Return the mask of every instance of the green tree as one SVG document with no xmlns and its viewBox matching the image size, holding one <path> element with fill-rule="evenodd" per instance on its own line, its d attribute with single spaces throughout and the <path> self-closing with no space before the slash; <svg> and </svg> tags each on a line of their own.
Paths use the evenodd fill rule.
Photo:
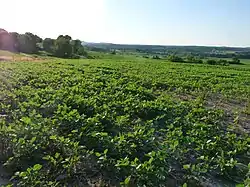
<svg viewBox="0 0 250 187">
<path fill-rule="evenodd" d="M 32 50 L 32 46 L 30 42 L 30 37 L 28 35 L 24 34 L 20 34 L 18 38 L 19 48 L 19 52 L 27 53 L 31 53 L 35 50 Z"/>
<path fill-rule="evenodd" d="M 73 48 L 71 44 L 70 45 L 71 37 L 67 35 L 66 36 L 60 35 L 55 41 L 55 50 L 54 52 L 55 56 L 63 58 L 70 58 L 72 56 L 73 52 Z"/>
<path fill-rule="evenodd" d="M 191 55 L 188 55 L 186 58 L 187 62 L 191 63 L 195 62 L 195 56 Z"/>
<path fill-rule="evenodd" d="M 70 41 L 71 39 L 72 41 L 72 37 L 68 35 L 65 35 L 64 38 Z"/>
<path fill-rule="evenodd" d="M 20 34 L 16 32 L 11 32 L 10 34 L 12 38 L 15 51 L 18 52 L 20 51 L 20 47 L 19 40 Z"/>
<path fill-rule="evenodd" d="M 231 63 L 234 64 L 240 64 L 240 60 L 237 56 L 233 56 Z"/>
<path fill-rule="evenodd" d="M 87 53 L 84 47 L 82 46 L 83 47 L 79 48 L 77 54 L 81 56 L 87 56 Z"/>
<path fill-rule="evenodd" d="M 43 41 L 43 47 L 44 51 L 51 53 L 52 53 L 54 48 L 55 40 L 50 38 L 45 38 Z"/>
<path fill-rule="evenodd" d="M 38 43 L 42 42 L 42 39 L 40 37 L 29 32 L 27 32 L 24 34 L 19 35 L 18 41 L 19 45 L 19 48 L 20 52 L 27 53 L 33 54 L 31 53 L 37 53 L 39 49 L 37 46 L 37 42 Z"/>
<path fill-rule="evenodd" d="M 172 62 L 184 62 L 183 58 L 180 57 L 174 54 L 168 56 L 168 60 Z"/>
<path fill-rule="evenodd" d="M 208 59 L 206 62 L 207 64 L 214 65 L 218 64 L 218 62 L 216 60 L 212 59 Z"/>
<path fill-rule="evenodd" d="M 82 42 L 81 41 L 77 39 L 78 40 L 71 40 L 71 42 L 70 42 L 72 46 L 73 53 L 75 54 L 79 54 L 79 50 L 84 46 L 82 46 Z"/>
<path fill-rule="evenodd" d="M 191 54 L 189 54 L 186 58 L 186 62 L 191 63 L 203 63 L 202 59 L 199 57 L 195 56 Z"/>
</svg>

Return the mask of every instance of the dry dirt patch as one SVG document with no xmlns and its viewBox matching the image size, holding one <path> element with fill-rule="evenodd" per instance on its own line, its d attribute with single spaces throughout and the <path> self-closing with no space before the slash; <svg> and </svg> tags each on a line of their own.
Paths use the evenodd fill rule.
<svg viewBox="0 0 250 187">
<path fill-rule="evenodd" d="M 35 57 L 23 56 L 0 56 L 0 61 L 7 61 L 14 62 L 23 61 L 38 62 L 46 60 L 44 59 Z"/>
<path fill-rule="evenodd" d="M 0 56 L 0 61 L 12 61 L 13 59 L 13 57 L 9 56 Z"/>
</svg>

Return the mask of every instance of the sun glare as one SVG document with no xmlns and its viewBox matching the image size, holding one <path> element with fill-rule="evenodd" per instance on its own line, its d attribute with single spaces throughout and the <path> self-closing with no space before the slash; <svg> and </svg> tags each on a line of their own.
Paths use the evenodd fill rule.
<svg viewBox="0 0 250 187">
<path fill-rule="evenodd" d="M 0 2 L 1 9 L 0 13 L 1 21 L 1 27 L 6 29 L 10 31 L 16 31 L 22 33 L 27 31 L 36 33 L 43 37 L 55 37 L 61 34 L 68 34 L 83 40 L 86 36 L 91 39 L 99 39 L 97 31 L 100 31 L 103 25 L 104 11 L 104 0 L 52 0 L 54 1 L 48 0 L 35 1 L 33 0 L 9 0 Z"/>
</svg>

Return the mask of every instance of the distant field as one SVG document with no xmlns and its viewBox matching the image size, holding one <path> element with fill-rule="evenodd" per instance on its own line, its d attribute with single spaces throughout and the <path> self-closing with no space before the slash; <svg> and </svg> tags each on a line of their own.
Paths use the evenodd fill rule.
<svg viewBox="0 0 250 187">
<path fill-rule="evenodd" d="M 246 184 L 249 171 L 250 97 L 250 60 L 241 60 L 247 65 L 227 66 L 215 66 L 199 64 L 185 64 L 131 57 L 115 57 L 110 56 L 105 59 L 81 60 L 71 60 L 59 59 L 51 61 L 43 61 L 39 63 L 18 61 L 12 63 L 4 62 L 0 63 L 0 97 L 1 101 L 0 118 L 0 161 L 6 162 L 6 178 L 18 171 L 14 183 L 20 186 L 70 186 L 98 185 L 117 186 L 121 185 L 128 186 L 215 186 Z"/>
<path fill-rule="evenodd" d="M 245 64 L 250 65 L 250 59 L 242 59 L 241 62 Z"/>
</svg>

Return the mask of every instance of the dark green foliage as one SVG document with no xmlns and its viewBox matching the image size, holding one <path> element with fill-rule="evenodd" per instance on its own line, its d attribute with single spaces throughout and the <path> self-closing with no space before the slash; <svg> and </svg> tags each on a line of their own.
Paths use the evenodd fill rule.
<svg viewBox="0 0 250 187">
<path fill-rule="evenodd" d="M 71 40 L 71 44 L 73 48 L 73 53 L 78 54 L 79 51 L 82 46 L 81 41 L 79 40 Z"/>
<path fill-rule="evenodd" d="M 45 38 L 43 41 L 43 47 L 44 51 L 51 53 L 53 53 L 54 50 L 55 40 L 50 38 Z"/>
<path fill-rule="evenodd" d="M 82 45 L 80 40 L 72 40 L 70 36 L 66 35 L 65 36 L 61 35 L 55 40 L 48 38 L 46 38 L 43 42 L 43 46 L 44 50 L 48 52 L 53 54 L 54 56 L 62 58 L 73 58 L 77 59 L 82 57 L 83 56 L 87 56 L 87 53 Z"/>
<path fill-rule="evenodd" d="M 230 62 L 232 64 L 240 64 L 240 59 L 237 58 L 239 57 L 234 56 Z"/>
<path fill-rule="evenodd" d="M 11 32 L 10 34 L 13 40 L 13 43 L 14 51 L 19 52 L 20 50 L 20 45 L 19 40 L 20 34 L 16 32 Z"/>
<path fill-rule="evenodd" d="M 208 61 L 207 59 L 205 63 L 211 65 L 221 65 L 226 66 L 230 64 L 234 64 L 232 63 L 233 61 L 228 60 L 230 61 L 223 59 L 208 59 Z"/>
<path fill-rule="evenodd" d="M 87 57 L 88 55 L 88 54 L 83 46 L 82 46 L 78 49 L 77 53 L 78 55 Z"/>
<path fill-rule="evenodd" d="M 81 41 L 79 40 L 72 40 L 72 38 L 68 35 L 62 36 L 64 35 L 61 35 L 55 40 L 49 38 L 45 39 L 43 43 L 44 49 L 45 50 L 48 52 L 52 53 L 54 56 L 62 58 L 72 58 L 79 59 L 79 58 L 88 56 L 87 53 L 82 45 Z"/>
<path fill-rule="evenodd" d="M 54 52 L 55 56 L 63 58 L 71 58 L 73 53 L 73 47 L 70 43 L 71 39 L 71 37 L 67 35 L 65 36 L 60 35 L 55 41 L 55 43 Z"/>
<path fill-rule="evenodd" d="M 116 54 L 116 50 L 112 50 L 111 53 L 111 54 L 115 55 Z"/>
<path fill-rule="evenodd" d="M 202 64 L 203 62 L 204 61 L 200 58 L 192 55 L 188 55 L 185 60 L 184 58 L 183 58 L 177 55 L 171 54 L 173 55 L 169 55 L 167 59 L 172 62 L 178 62 L 189 63 Z"/>
<path fill-rule="evenodd" d="M 6 32 L 8 31 L 0 30 L 0 49 L 5 50 L 17 52 L 30 53 L 28 54 L 37 53 L 38 51 L 37 43 L 41 43 L 42 41 L 42 39 L 36 35 L 33 34 L 28 32 L 24 34 L 19 34 L 15 32 L 11 33 Z"/>
<path fill-rule="evenodd" d="M 218 64 L 226 66 L 227 64 L 228 66 L 230 62 L 226 60 L 222 59 L 219 59 L 218 62 Z"/>
<path fill-rule="evenodd" d="M 28 32 L 24 34 L 20 34 L 18 37 L 19 52 L 27 53 L 32 54 L 37 53 L 39 49 L 38 50 L 37 43 L 41 43 L 42 41 L 42 39 L 36 35 L 35 35 L 31 33 Z"/>
<path fill-rule="evenodd" d="M 152 59 L 156 59 L 157 60 L 161 59 L 158 55 L 154 55 L 152 58 Z"/>
<path fill-rule="evenodd" d="M 72 37 L 68 35 L 62 36 L 64 35 L 60 35 L 59 38 L 61 37 L 66 39 L 67 40 L 71 41 L 72 39 Z"/>
<path fill-rule="evenodd" d="M 29 36 L 24 34 L 20 34 L 18 39 L 19 47 L 19 52 L 27 53 L 31 53 L 31 51 L 35 51 L 37 50 L 33 48 L 34 46 L 34 44 L 31 44 L 29 43 L 31 39 L 30 38 Z"/>
<path fill-rule="evenodd" d="M 168 56 L 168 60 L 172 62 L 184 62 L 184 59 L 176 55 L 173 54 Z"/>
<path fill-rule="evenodd" d="M 218 64 L 217 60 L 213 59 L 209 59 L 205 62 L 210 65 L 214 65 Z"/>
<path fill-rule="evenodd" d="M 82 56 L 86 57 L 87 55 L 87 53 L 83 46 L 82 47 L 82 42 L 79 40 L 73 40 L 72 39 L 71 44 L 73 47 L 73 53 L 80 58 Z"/>
<path fill-rule="evenodd" d="M 186 58 L 185 62 L 190 63 L 195 63 L 199 64 L 203 63 L 202 59 L 198 57 L 192 55 L 188 55 Z"/>
<path fill-rule="evenodd" d="M 28 32 L 24 34 L 20 34 L 15 32 L 9 34 L 6 30 L 0 29 L 0 50 L 6 50 L 15 52 L 19 52 L 31 54 L 36 54 L 39 50 L 43 50 L 51 55 L 62 58 L 79 58 L 88 56 L 87 53 L 82 45 L 80 40 L 72 40 L 71 36 L 67 35 L 63 36 L 64 35 L 60 35 L 56 40 L 50 38 L 46 38 L 43 40 L 38 36 L 32 33 Z"/>
</svg>

